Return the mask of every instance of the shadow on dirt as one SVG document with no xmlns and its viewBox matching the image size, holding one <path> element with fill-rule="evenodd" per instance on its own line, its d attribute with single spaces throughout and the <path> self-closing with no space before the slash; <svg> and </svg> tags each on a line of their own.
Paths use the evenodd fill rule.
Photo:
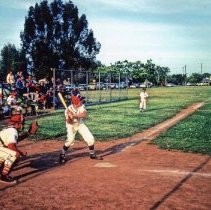
<svg viewBox="0 0 211 210">
<path fill-rule="evenodd" d="M 26 171 L 19 175 L 17 175 L 14 177 L 20 181 L 15 185 L 7 185 L 5 182 L 5 186 L 1 187 L 0 186 L 0 191 L 4 190 L 8 188 L 13 187 L 20 184 L 25 182 L 45 173 L 55 169 L 55 168 L 62 167 L 66 164 L 60 164 L 59 161 L 59 155 L 61 151 L 62 150 L 55 150 L 57 151 L 41 153 L 33 155 L 28 156 L 24 158 L 14 167 L 13 172 L 17 173 L 20 169 Z M 104 157 L 114 154 L 122 152 L 125 148 L 139 144 L 142 140 L 138 141 L 128 142 L 118 144 L 108 148 L 104 150 L 96 150 L 96 153 L 101 156 Z M 85 147 L 81 147 L 69 149 L 66 154 L 66 163 L 70 162 L 74 162 L 79 160 L 83 158 L 89 157 L 89 154 L 86 145 Z"/>
<path fill-rule="evenodd" d="M 103 157 L 118 153 L 119 153 L 126 149 L 130 147 L 135 146 L 143 141 L 147 140 L 145 139 L 140 139 L 142 140 L 131 141 L 123 143 L 116 145 L 113 146 L 102 151 L 100 151 L 100 155 Z"/>
<path fill-rule="evenodd" d="M 8 184 L 9 183 L 2 184 L 5 186 L 1 187 L 0 185 L 0 191 L 4 190 L 8 188 L 13 187 L 20 184 L 32 179 L 36 177 L 52 170 L 58 167 L 60 167 L 64 166 L 64 164 L 60 164 L 59 161 L 59 155 L 61 151 L 62 150 L 57 150 L 57 151 L 41 153 L 33 155 L 30 155 L 20 161 L 14 168 L 12 172 L 17 173 L 18 173 L 19 169 L 25 171 L 20 175 L 13 176 L 17 179 L 18 179 L 18 183 L 14 185 Z M 82 152 L 80 151 L 86 149 L 86 147 L 81 147 L 79 148 L 75 148 L 68 151 L 66 156 L 67 158 L 67 162 L 72 161 L 70 162 L 77 161 L 77 160 L 88 156 L 88 152 Z"/>
<path fill-rule="evenodd" d="M 15 185 L 11 185 L 3 187 L 4 188 L 0 187 L 0 191 L 4 190 L 8 188 L 13 187 L 20 184 L 25 182 L 52 170 L 59 167 L 62 167 L 66 164 L 60 164 L 59 161 L 59 155 L 61 151 L 62 150 L 55 150 L 57 151 L 41 153 L 33 155 L 30 155 L 20 161 L 17 165 L 13 170 L 14 173 L 16 173 L 20 170 L 24 170 L 23 174 L 17 175 L 14 177 L 20 181 Z M 132 141 L 129 142 L 121 143 L 112 147 L 108 148 L 104 150 L 96 150 L 97 154 L 103 157 L 122 152 L 125 148 L 139 144 L 142 141 L 135 141 L 131 142 Z M 74 162 L 79 160 L 83 158 L 89 157 L 89 155 L 88 150 L 86 146 L 82 147 L 74 148 L 68 150 L 66 154 L 66 158 L 67 162 L 66 163 L 70 162 Z"/>
</svg>

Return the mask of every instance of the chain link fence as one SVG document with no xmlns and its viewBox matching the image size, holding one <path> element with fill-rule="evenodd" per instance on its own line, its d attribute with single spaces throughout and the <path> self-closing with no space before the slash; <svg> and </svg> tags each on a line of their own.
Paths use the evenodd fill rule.
<svg viewBox="0 0 211 210">
<path fill-rule="evenodd" d="M 54 83 L 55 97 L 58 92 L 62 92 L 68 102 L 72 89 L 78 88 L 82 95 L 86 97 L 86 105 L 95 104 L 109 102 L 124 100 L 128 98 L 128 83 L 127 74 L 112 72 L 105 73 L 99 72 L 95 72 L 80 70 L 53 69 L 52 68 L 54 77 L 55 85 Z"/>
</svg>

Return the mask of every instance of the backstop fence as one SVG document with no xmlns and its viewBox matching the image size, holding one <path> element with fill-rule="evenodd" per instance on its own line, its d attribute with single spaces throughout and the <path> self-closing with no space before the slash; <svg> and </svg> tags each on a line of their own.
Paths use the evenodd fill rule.
<svg viewBox="0 0 211 210">
<path fill-rule="evenodd" d="M 101 103 L 117 101 L 124 100 L 128 98 L 128 80 L 127 75 L 119 72 L 96 72 L 80 70 L 55 69 L 52 69 L 53 73 L 54 80 L 54 84 L 55 88 L 53 88 L 54 90 L 55 97 L 58 91 L 61 92 L 60 88 L 58 84 L 61 84 L 65 98 L 68 100 L 68 98 L 72 89 L 77 88 L 79 89 L 82 95 L 86 97 L 86 105 Z"/>
</svg>

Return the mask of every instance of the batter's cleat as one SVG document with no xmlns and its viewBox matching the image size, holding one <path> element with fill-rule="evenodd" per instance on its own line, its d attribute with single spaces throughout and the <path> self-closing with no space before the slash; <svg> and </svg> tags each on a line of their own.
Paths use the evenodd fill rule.
<svg viewBox="0 0 211 210">
<path fill-rule="evenodd" d="M 66 161 L 65 154 L 62 154 L 61 152 L 59 159 L 60 164 L 62 164 L 66 163 Z"/>
<path fill-rule="evenodd" d="M 103 157 L 99 156 L 98 156 L 95 154 L 90 154 L 90 159 L 101 160 L 103 160 Z"/>
<path fill-rule="evenodd" d="M 1 181 L 8 183 L 15 184 L 17 183 L 17 180 L 12 177 L 8 175 L 1 175 Z"/>
</svg>

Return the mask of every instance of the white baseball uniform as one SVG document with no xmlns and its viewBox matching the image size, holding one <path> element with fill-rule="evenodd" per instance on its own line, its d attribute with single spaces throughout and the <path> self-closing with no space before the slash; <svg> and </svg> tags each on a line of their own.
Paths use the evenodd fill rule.
<svg viewBox="0 0 211 210">
<path fill-rule="evenodd" d="M 148 96 L 147 92 L 143 91 L 140 93 L 140 104 L 139 108 L 142 110 L 145 110 L 146 109 L 146 105 Z"/>
<path fill-rule="evenodd" d="M 4 164 L 4 168 L 3 170 L 9 171 L 12 165 L 16 160 L 17 159 L 16 155 L 16 151 L 10 150 L 12 149 L 7 148 L 8 145 L 13 143 L 17 145 L 18 133 L 16 129 L 12 127 L 7 127 L 9 128 L 6 128 L 1 131 L 0 132 L 0 166 L 3 162 Z"/>
<path fill-rule="evenodd" d="M 67 134 L 67 138 L 64 145 L 67 147 L 68 147 L 74 144 L 75 136 L 77 132 L 79 132 L 83 138 L 86 143 L 90 146 L 94 145 L 95 140 L 92 134 L 88 128 L 83 121 L 83 118 L 76 118 L 78 119 L 74 119 L 73 122 L 69 123 L 66 121 Z M 76 108 L 75 109 L 73 105 L 70 105 L 68 108 L 70 112 L 77 114 L 87 112 L 84 105 L 79 106 L 81 107 Z M 67 120 L 68 118 L 67 109 L 66 111 L 65 109 L 65 116 Z"/>
</svg>

